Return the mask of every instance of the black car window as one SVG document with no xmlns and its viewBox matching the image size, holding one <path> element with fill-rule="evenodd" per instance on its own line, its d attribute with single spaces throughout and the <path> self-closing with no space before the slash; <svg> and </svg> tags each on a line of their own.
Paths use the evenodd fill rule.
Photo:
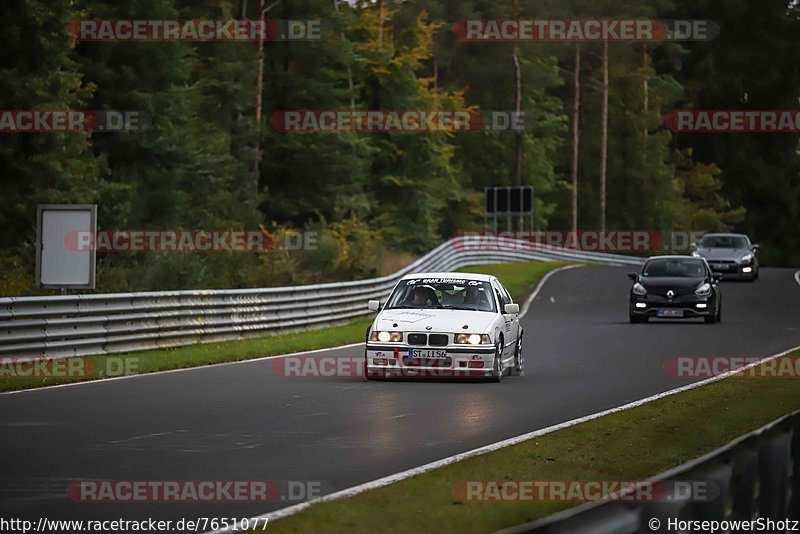
<svg viewBox="0 0 800 534">
<path fill-rule="evenodd" d="M 698 263 L 698 264 L 687 265 L 687 275 L 694 277 L 700 277 L 704 276 L 704 266 Z"/>
<path fill-rule="evenodd" d="M 701 247 L 706 248 L 730 248 L 743 249 L 748 248 L 746 238 L 739 236 L 706 236 L 701 241 Z"/>
<path fill-rule="evenodd" d="M 661 258 L 649 260 L 645 265 L 642 272 L 643 277 L 689 277 L 698 278 L 706 276 L 706 272 L 703 260 L 688 258 Z"/>
<path fill-rule="evenodd" d="M 494 287 L 496 296 L 500 307 L 501 313 L 506 303 L 505 299 L 496 285 Z"/>
<path fill-rule="evenodd" d="M 513 300 L 510 295 L 506 289 L 502 284 L 498 283 L 497 285 L 504 300 L 504 303 L 508 304 L 513 302 Z"/>
<path fill-rule="evenodd" d="M 447 308 L 495 312 L 492 295 L 492 286 L 489 282 L 476 280 L 452 278 L 411 278 L 402 280 L 397 286 L 387 302 L 386 309 L 398 308 Z"/>
</svg>

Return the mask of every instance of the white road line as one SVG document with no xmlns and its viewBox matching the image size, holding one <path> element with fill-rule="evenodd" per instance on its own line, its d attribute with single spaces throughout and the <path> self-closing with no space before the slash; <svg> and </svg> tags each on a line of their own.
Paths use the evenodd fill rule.
<svg viewBox="0 0 800 534">
<path fill-rule="evenodd" d="M 521 319 L 528 311 L 533 301 L 539 293 L 549 278 L 559 272 L 578 267 L 583 267 L 586 265 L 567 265 L 547 272 L 539 281 L 534 290 L 523 305 L 519 315 Z"/>
<path fill-rule="evenodd" d="M 745 370 L 782 356 L 800 348 L 797 346 L 767 357 L 727 373 L 648 397 L 620 406 L 527 433 L 442 459 L 417 467 L 335 492 L 312 500 L 287 507 L 252 518 L 262 521 L 267 518 L 271 521 L 289 516 L 299 512 L 316 503 L 336 500 L 353 496 L 370 490 L 375 489 L 475 456 L 483 454 L 520 443 L 524 441 L 601 417 L 610 414 L 636 407 L 675 394 L 700 387 L 723 379 L 737 372 Z M 233 532 L 232 528 L 210 531 L 205 534 L 219 534 Z"/>
</svg>

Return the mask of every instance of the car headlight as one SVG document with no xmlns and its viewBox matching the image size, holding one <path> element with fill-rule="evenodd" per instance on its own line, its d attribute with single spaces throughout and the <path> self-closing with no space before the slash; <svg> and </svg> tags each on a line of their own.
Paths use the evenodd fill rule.
<svg viewBox="0 0 800 534">
<path fill-rule="evenodd" d="M 697 258 L 702 257 L 702 256 L 699 251 L 692 251 L 691 255 L 693 256 L 691 257 L 695 257 Z"/>
<path fill-rule="evenodd" d="M 704 283 L 698 287 L 695 291 L 696 296 L 704 296 L 702 297 L 709 296 L 711 293 L 711 285 L 708 283 Z"/>
<path fill-rule="evenodd" d="M 481 344 L 490 344 L 491 341 L 488 335 L 484 334 L 483 335 L 477 334 L 468 334 L 460 333 L 454 335 L 454 340 L 456 344 L 470 344 L 474 345 Z"/>
<path fill-rule="evenodd" d="M 632 290 L 634 294 L 642 296 L 646 294 L 647 292 L 645 288 L 638 282 L 636 282 L 633 286 Z"/>
<path fill-rule="evenodd" d="M 747 253 L 741 257 L 740 260 L 741 262 L 746 263 L 747 263 L 753 260 L 753 254 L 751 253 Z"/>
<path fill-rule="evenodd" d="M 402 332 L 377 331 L 373 331 L 370 336 L 370 341 L 389 342 L 403 342 L 403 336 Z"/>
</svg>

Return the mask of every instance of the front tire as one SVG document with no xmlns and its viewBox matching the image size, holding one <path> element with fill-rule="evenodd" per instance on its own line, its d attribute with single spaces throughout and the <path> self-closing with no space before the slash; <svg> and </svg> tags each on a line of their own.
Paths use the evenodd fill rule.
<svg viewBox="0 0 800 534">
<path fill-rule="evenodd" d="M 648 321 L 648 317 L 646 316 L 640 316 L 632 314 L 629 314 L 629 318 L 630 322 L 635 324 L 644 323 Z"/>
<path fill-rule="evenodd" d="M 500 382 L 503 377 L 502 354 L 502 339 L 496 345 L 494 358 L 493 362 L 491 380 L 494 382 Z"/>
<path fill-rule="evenodd" d="M 524 356 L 522 348 L 522 334 L 520 334 L 517 340 L 515 348 L 514 360 L 514 364 L 511 369 L 511 374 L 515 376 L 524 376 L 525 372 L 524 366 L 525 364 L 524 360 Z"/>
</svg>

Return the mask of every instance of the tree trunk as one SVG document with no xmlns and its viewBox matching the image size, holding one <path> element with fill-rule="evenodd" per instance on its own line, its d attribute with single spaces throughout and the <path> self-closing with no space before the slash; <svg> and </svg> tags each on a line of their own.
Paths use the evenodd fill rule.
<svg viewBox="0 0 800 534">
<path fill-rule="evenodd" d="M 574 91 L 573 114 L 572 123 L 573 131 L 572 178 L 572 233 L 577 232 L 578 222 L 578 165 L 579 143 L 579 118 L 580 84 L 579 80 L 580 70 L 580 43 L 576 43 L 575 53 Z"/>
<path fill-rule="evenodd" d="M 522 91 L 521 82 L 521 72 L 518 54 L 518 47 L 515 42 L 513 49 L 512 55 L 515 71 L 515 109 L 516 117 L 519 117 L 521 110 L 521 95 Z M 522 131 L 515 132 L 516 142 L 515 167 L 514 185 L 518 187 L 522 186 L 523 145 Z M 519 214 L 515 222 L 515 229 L 521 230 L 523 223 L 523 215 Z M 518 2 L 515 0 L 513 14 L 513 18 L 517 18 L 518 12 Z"/>
<path fill-rule="evenodd" d="M 603 69 L 603 94 L 602 117 L 601 149 L 600 188 L 600 231 L 603 232 L 606 228 L 606 183 L 607 161 L 608 121 L 608 101 L 609 89 L 608 56 L 608 42 L 606 39 L 603 43 L 602 67 Z"/>
<path fill-rule="evenodd" d="M 435 50 L 434 49 L 433 62 L 433 88 L 434 92 L 436 92 L 438 88 L 438 61 Z"/>
<path fill-rule="evenodd" d="M 259 190 L 260 174 L 260 147 L 261 125 L 263 84 L 264 62 L 264 40 L 259 38 L 258 45 L 258 70 L 256 86 L 256 110 L 255 114 L 256 128 L 256 137 L 254 161 L 252 166 L 254 187 L 254 194 L 258 194 Z M 266 13 L 278 4 L 281 0 L 277 0 L 268 7 L 265 7 L 265 0 L 259 0 L 259 21 L 264 21 L 264 17 Z M 242 13 L 243 19 L 246 8 L 246 0 L 242 0 Z"/>
<path fill-rule="evenodd" d="M 648 80 L 647 75 L 643 73 L 643 106 L 645 122 L 643 132 L 644 137 L 648 137 L 647 120 L 647 114 L 649 106 L 649 94 Z M 647 44 L 643 42 L 643 49 L 642 64 L 643 70 L 647 68 L 648 63 L 647 48 Z"/>
<path fill-rule="evenodd" d="M 643 83 L 643 137 L 641 143 L 641 152 L 642 168 L 646 170 L 647 164 L 648 145 L 647 138 L 649 133 L 647 125 L 648 121 L 649 95 L 648 78 L 645 70 L 648 64 L 647 48 L 647 44 L 643 42 L 642 51 Z M 646 193 L 650 191 L 650 179 L 646 171 L 643 175 L 642 190 Z"/>
<path fill-rule="evenodd" d="M 378 45 L 382 44 L 383 29 L 384 9 L 384 0 L 378 0 L 379 18 L 379 26 L 378 41 Z"/>
<path fill-rule="evenodd" d="M 355 112 L 354 85 L 352 75 L 352 71 L 349 63 L 346 63 L 345 66 L 347 74 L 348 83 L 350 99 L 350 110 Z M 337 12 L 339 11 L 339 0 L 333 0 L 334 7 Z M 346 42 L 346 37 L 344 32 L 341 32 L 340 35 L 341 40 Z"/>
<path fill-rule="evenodd" d="M 524 155 L 523 152 L 523 143 L 522 132 L 518 131 L 515 133 L 516 141 L 515 166 L 514 185 L 518 187 L 522 186 L 522 167 Z M 515 80 L 516 86 L 515 93 L 515 113 L 518 118 L 521 111 L 521 74 L 516 44 L 512 55 L 515 67 Z M 515 225 L 516 229 L 522 229 L 523 219 L 521 213 L 517 218 Z"/>
<path fill-rule="evenodd" d="M 261 124 L 263 82 L 264 60 L 264 40 L 259 38 L 258 45 L 258 70 L 256 88 L 256 110 L 255 114 L 256 126 L 256 134 L 255 153 L 252 168 L 253 173 L 254 193 L 258 194 L 259 190 L 260 170 L 260 146 Z M 263 22 L 264 12 L 264 4 L 265 0 L 260 0 L 259 7 L 259 20 Z"/>
</svg>

